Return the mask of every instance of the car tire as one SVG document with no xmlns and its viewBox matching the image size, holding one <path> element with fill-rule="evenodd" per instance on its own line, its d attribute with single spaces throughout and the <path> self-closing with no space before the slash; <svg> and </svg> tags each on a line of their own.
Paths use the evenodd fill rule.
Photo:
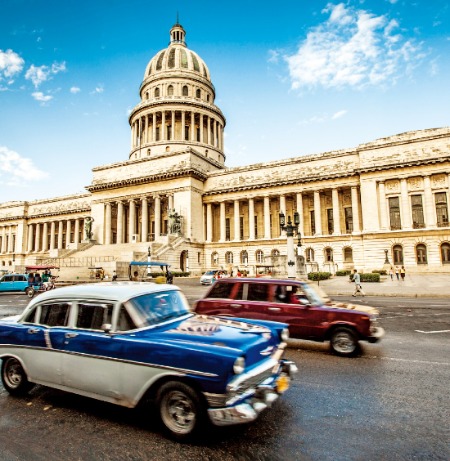
<svg viewBox="0 0 450 461">
<path fill-rule="evenodd" d="M 35 291 L 33 287 L 30 287 L 26 288 L 25 292 L 26 294 L 29 298 L 33 298 L 33 297 L 35 293 Z"/>
<path fill-rule="evenodd" d="M 3 386 L 8 393 L 15 396 L 21 396 L 27 394 L 34 386 L 34 384 L 30 383 L 24 370 L 20 362 L 16 358 L 10 357 L 2 358 L 1 377 Z"/>
<path fill-rule="evenodd" d="M 162 385 L 159 389 L 156 396 L 156 402 L 160 417 L 163 429 L 170 437 L 176 440 L 181 441 L 187 440 L 194 436 L 204 419 L 204 408 L 196 391 L 186 384 L 181 382 L 171 381 Z"/>
<path fill-rule="evenodd" d="M 354 331 L 350 328 L 344 327 L 337 327 L 332 333 L 330 339 L 330 347 L 332 351 L 336 354 L 340 356 L 351 357 L 357 354 L 359 350 L 359 344 L 357 336 Z"/>
</svg>

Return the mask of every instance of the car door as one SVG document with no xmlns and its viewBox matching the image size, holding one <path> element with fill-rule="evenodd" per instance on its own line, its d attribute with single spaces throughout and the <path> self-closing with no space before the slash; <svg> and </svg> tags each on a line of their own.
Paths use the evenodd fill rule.
<svg viewBox="0 0 450 461">
<path fill-rule="evenodd" d="M 14 280 L 13 275 L 4 275 L 0 281 L 0 291 L 14 291 Z"/>
</svg>

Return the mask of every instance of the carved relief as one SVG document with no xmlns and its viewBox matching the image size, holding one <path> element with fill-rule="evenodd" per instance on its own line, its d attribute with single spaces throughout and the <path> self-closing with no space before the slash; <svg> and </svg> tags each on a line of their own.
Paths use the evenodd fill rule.
<svg viewBox="0 0 450 461">
<path fill-rule="evenodd" d="M 408 190 L 416 190 L 423 189 L 423 179 L 420 177 L 413 177 L 415 178 L 410 178 L 407 180 L 408 184 Z"/>
<path fill-rule="evenodd" d="M 342 196 L 343 198 L 343 204 L 347 206 L 350 206 L 351 204 L 351 193 L 346 191 L 347 192 L 344 192 Z"/>
<path fill-rule="evenodd" d="M 325 206 L 330 207 L 332 206 L 332 197 L 329 195 L 325 195 Z"/>
<path fill-rule="evenodd" d="M 399 192 L 400 190 L 400 181 L 398 180 L 391 180 L 385 182 L 385 187 L 387 191 L 392 192 Z"/>
<path fill-rule="evenodd" d="M 431 181 L 432 187 L 440 188 L 441 187 L 445 187 L 446 185 L 446 176 L 443 174 L 439 174 L 431 177 Z"/>
</svg>

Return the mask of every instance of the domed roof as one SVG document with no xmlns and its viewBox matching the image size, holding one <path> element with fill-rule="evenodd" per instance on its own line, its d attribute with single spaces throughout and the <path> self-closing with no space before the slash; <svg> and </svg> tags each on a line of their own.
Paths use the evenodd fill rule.
<svg viewBox="0 0 450 461">
<path fill-rule="evenodd" d="M 185 42 L 185 31 L 181 25 L 177 23 L 172 28 L 170 32 L 171 38 L 169 47 L 158 52 L 150 61 L 145 71 L 144 80 L 151 76 L 155 76 L 160 73 L 179 71 L 185 72 L 190 71 L 198 74 L 210 81 L 210 76 L 209 69 L 201 58 L 195 52 L 188 49 Z"/>
</svg>

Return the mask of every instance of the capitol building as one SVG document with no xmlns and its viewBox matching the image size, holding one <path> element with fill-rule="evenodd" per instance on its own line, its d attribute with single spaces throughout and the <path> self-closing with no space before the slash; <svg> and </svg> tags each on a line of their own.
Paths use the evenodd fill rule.
<svg viewBox="0 0 450 461">
<path fill-rule="evenodd" d="M 404 265 L 409 273 L 450 272 L 450 234 L 449 215 L 450 171 L 450 128 L 433 128 L 387 136 L 352 148 L 238 167 L 227 168 L 224 150 L 225 116 L 215 102 L 216 95 L 208 67 L 198 54 L 186 46 L 184 29 L 178 22 L 170 29 L 170 45 L 156 54 L 147 65 L 139 90 L 140 100 L 129 115 L 131 138 L 129 155 L 123 161 L 95 167 L 85 193 L 39 200 L 0 203 L 0 270 L 22 271 L 27 264 L 54 264 L 61 267 L 61 275 L 88 275 L 89 267 L 103 267 L 108 275 L 115 269 L 123 277 L 131 260 L 168 262 L 174 272 L 182 271 L 197 275 L 207 269 L 244 270 L 253 275 L 261 265 L 273 266 L 275 274 L 286 275 L 288 247 L 286 233 L 280 226 L 280 212 L 289 219 L 299 216 L 298 234 L 294 238 L 297 276 L 316 270 L 333 272 L 355 268 L 364 272 L 381 269 L 387 265 Z"/>
</svg>

